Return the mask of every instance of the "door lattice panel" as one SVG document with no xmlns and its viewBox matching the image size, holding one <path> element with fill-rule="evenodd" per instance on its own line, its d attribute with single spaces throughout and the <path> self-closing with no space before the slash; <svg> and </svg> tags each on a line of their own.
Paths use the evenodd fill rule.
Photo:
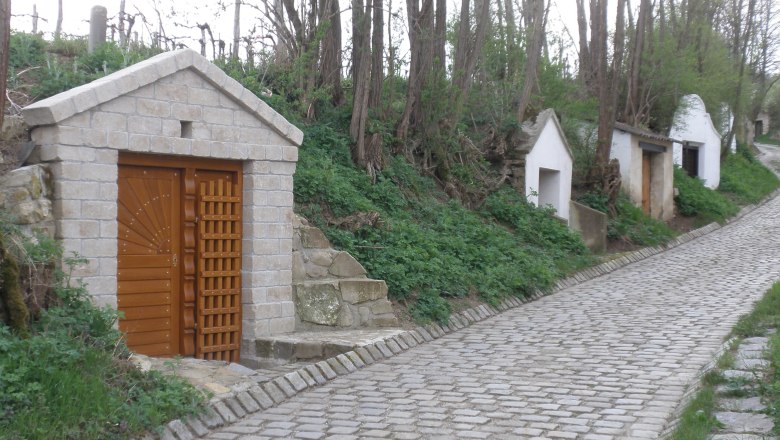
<svg viewBox="0 0 780 440">
<path fill-rule="evenodd" d="M 206 359 L 238 362 L 240 353 L 241 325 L 241 189 L 236 173 L 203 171 L 198 170 L 196 177 L 198 184 L 198 244 L 197 343 L 196 356 Z"/>
</svg>

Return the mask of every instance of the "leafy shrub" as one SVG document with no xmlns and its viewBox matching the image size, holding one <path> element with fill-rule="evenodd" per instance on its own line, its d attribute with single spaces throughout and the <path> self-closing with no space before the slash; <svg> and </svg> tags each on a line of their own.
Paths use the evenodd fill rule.
<svg viewBox="0 0 780 440">
<path fill-rule="evenodd" d="M 643 246 L 652 246 L 664 243 L 674 237 L 674 231 L 661 221 L 655 220 L 644 214 L 642 210 L 634 205 L 627 194 L 621 193 L 618 197 L 615 204 L 615 215 L 610 214 L 608 207 L 608 198 L 605 194 L 598 192 L 588 192 L 578 198 L 579 202 L 594 209 L 610 215 L 607 225 L 607 235 L 609 239 L 623 241 L 631 244 Z"/>
<path fill-rule="evenodd" d="M 621 193 L 616 202 L 616 208 L 617 214 L 614 218 L 610 218 L 608 222 L 608 229 L 607 233 L 609 238 L 620 240 L 633 244 L 645 246 L 653 246 L 667 242 L 675 235 L 674 231 L 661 221 L 653 219 L 644 214 L 641 208 L 635 206 L 626 194 Z"/>
<path fill-rule="evenodd" d="M 756 203 L 780 186 L 780 181 L 776 175 L 757 160 L 746 148 L 740 147 L 736 154 L 729 154 L 721 164 L 721 178 L 718 190 L 734 199 L 737 203 L 744 204 Z"/>
<path fill-rule="evenodd" d="M 594 191 L 585 193 L 578 198 L 578 202 L 579 202 L 591 208 L 607 214 L 609 213 L 608 202 L 608 195 L 598 192 L 592 192 Z"/>
<path fill-rule="evenodd" d="M 471 211 L 442 192 L 431 179 L 421 177 L 403 157 L 389 157 L 385 169 L 377 175 L 375 183 L 361 170 L 353 166 L 349 154 L 349 139 L 331 124 L 321 123 L 306 127 L 294 183 L 297 210 L 323 229 L 335 246 L 349 252 L 364 265 L 370 276 L 386 280 L 392 298 L 411 302 L 411 315 L 419 320 L 441 320 L 445 313 L 443 298 L 477 294 L 484 300 L 494 304 L 509 295 L 528 295 L 539 289 L 549 289 L 566 272 L 586 265 L 590 257 L 580 239 L 555 218 L 549 209 L 538 209 L 509 189 L 491 195 L 479 211 Z M 378 212 L 382 221 L 376 227 L 364 226 L 355 230 L 345 230 L 332 225 L 334 220 L 360 212 Z"/>
<path fill-rule="evenodd" d="M 45 48 L 47 43 L 43 40 L 42 36 L 38 35 L 23 33 L 14 33 L 10 35 L 9 46 L 9 68 L 16 70 L 20 70 L 30 67 L 42 65 L 45 61 Z"/>
<path fill-rule="evenodd" d="M 448 322 L 451 311 L 450 304 L 444 299 L 434 290 L 427 289 L 422 292 L 414 305 L 409 307 L 409 311 L 411 315 L 417 322 L 426 323 L 432 320 L 442 324 Z"/>
<path fill-rule="evenodd" d="M 738 212 L 738 207 L 721 193 L 705 187 L 701 180 L 690 176 L 683 170 L 679 167 L 675 165 L 674 174 L 674 178 L 675 186 L 678 190 L 678 196 L 674 198 L 679 213 L 684 216 L 698 216 L 706 223 L 713 221 L 721 222 L 734 215 Z"/>
<path fill-rule="evenodd" d="M 91 54 L 86 53 L 86 40 L 57 40 L 50 42 L 43 41 L 42 36 L 22 33 L 14 33 L 9 43 L 9 79 L 11 87 L 24 87 L 27 94 L 37 99 L 42 99 L 84 84 L 146 59 L 160 52 L 160 50 L 143 46 L 133 46 L 124 49 L 113 43 L 107 43 L 99 47 Z M 22 70 L 35 67 L 24 74 L 17 76 Z"/>
<path fill-rule="evenodd" d="M 0 438 L 131 438 L 175 418 L 198 411 L 203 398 L 199 391 L 178 378 L 165 377 L 156 372 L 141 372 L 127 360 L 129 352 L 116 326 L 117 310 L 94 307 L 83 285 L 72 283 L 68 273 L 59 271 L 53 290 L 59 298 L 59 304 L 43 311 L 32 324 L 30 337 L 24 338 L 12 333 L 9 328 L 0 322 Z M 22 243 L 15 250 L 31 260 L 50 262 L 62 256 L 62 248 L 51 240 L 30 241 L 18 234 L 11 241 Z M 13 233 L 14 229 L 1 223 L 0 230 Z M 78 259 L 67 259 L 70 264 L 78 263 Z"/>
<path fill-rule="evenodd" d="M 511 188 L 505 188 L 490 195 L 485 201 L 484 210 L 497 220 L 512 227 L 520 237 L 522 241 L 543 249 L 553 252 L 554 258 L 561 263 L 569 262 L 567 256 L 582 256 L 587 254 L 587 250 L 579 235 L 570 229 L 562 222 L 554 220 L 554 210 L 548 207 L 538 208 L 526 200 Z"/>
</svg>

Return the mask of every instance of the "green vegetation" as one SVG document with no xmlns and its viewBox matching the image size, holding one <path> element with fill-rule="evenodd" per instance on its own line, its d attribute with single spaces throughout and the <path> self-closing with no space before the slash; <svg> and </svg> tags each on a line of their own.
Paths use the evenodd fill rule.
<svg viewBox="0 0 780 440">
<path fill-rule="evenodd" d="M 780 139 L 777 139 L 772 137 L 771 138 L 769 134 L 763 134 L 765 135 L 756 136 L 754 140 L 758 143 L 780 146 Z"/>
<path fill-rule="evenodd" d="M 780 186 L 780 180 L 772 171 L 767 168 L 745 148 L 740 147 L 736 154 L 729 154 L 721 164 L 721 176 L 720 185 L 718 189 L 739 204 L 745 205 L 758 202 Z"/>
<path fill-rule="evenodd" d="M 354 167 L 350 159 L 348 137 L 325 123 L 305 128 L 305 139 L 300 151 L 294 187 L 297 210 L 322 229 L 336 247 L 348 251 L 364 265 L 372 277 L 386 280 L 392 297 L 409 305 L 412 316 L 421 321 L 434 320 L 445 321 L 449 314 L 449 306 L 441 299 L 476 295 L 493 305 L 508 295 L 527 296 L 538 289 L 549 289 L 558 278 L 591 262 L 591 258 L 578 236 L 553 217 L 551 210 L 536 208 L 508 188 L 490 194 L 478 210 L 470 210 L 441 191 L 432 179 L 421 177 L 403 157 L 391 156 L 374 184 L 366 173 Z M 380 221 L 374 225 L 366 224 L 351 228 L 339 227 L 346 219 L 359 217 L 359 213 L 378 213 Z"/>
<path fill-rule="evenodd" d="M 670 439 L 675 440 L 707 440 L 719 423 L 714 417 L 715 403 L 715 385 L 727 384 L 730 390 L 722 397 L 743 397 L 747 394 L 743 390 L 744 380 L 736 379 L 727 380 L 716 371 L 711 371 L 704 377 L 702 388 L 694 399 L 686 408 L 681 417 L 681 422 Z M 731 332 L 731 336 L 737 338 L 730 349 L 737 347 L 742 338 L 764 336 L 769 329 L 777 329 L 780 324 L 780 282 L 774 284 L 756 304 L 753 310 L 740 318 Z M 775 420 L 775 432 L 780 433 L 780 333 L 775 332 L 770 338 L 769 349 L 769 357 L 770 363 L 769 372 L 760 388 L 760 392 L 768 407 L 768 412 Z M 720 369 L 730 368 L 735 358 L 731 351 L 727 351 L 718 359 L 717 366 Z"/>
<path fill-rule="evenodd" d="M 661 221 L 653 219 L 643 213 L 641 208 L 634 206 L 628 195 L 621 193 L 615 204 L 615 213 L 611 215 L 608 209 L 607 196 L 599 193 L 590 192 L 584 194 L 578 198 L 579 202 L 609 215 L 607 235 L 609 239 L 620 241 L 633 245 L 648 246 L 653 246 L 665 243 L 674 238 L 675 232 Z"/>
<path fill-rule="evenodd" d="M 83 286 L 72 282 L 68 274 L 58 271 L 54 286 L 55 306 L 39 311 L 31 323 L 28 334 L 15 332 L 0 322 L 0 438 L 23 439 L 75 438 L 82 439 L 113 438 L 131 438 L 158 427 L 171 419 L 198 412 L 203 398 L 199 392 L 179 378 L 163 376 L 156 372 L 141 372 L 127 360 L 129 353 L 119 332 L 115 327 L 117 312 L 108 308 L 98 308 L 93 305 Z M 33 243 L 4 222 L 0 224 L 5 249 L 4 260 L 13 259 L 36 268 L 49 265 L 62 256 L 61 246 L 42 235 Z M 10 280 L 0 279 L 0 285 L 11 284 Z M 69 259 L 69 264 L 77 264 L 78 260 Z"/>
<path fill-rule="evenodd" d="M 715 407 L 715 398 L 714 385 L 706 380 L 703 387 L 692 401 L 688 405 L 681 415 L 680 423 L 670 438 L 670 440 L 707 440 L 712 431 L 719 425 L 713 414 Z"/>
<path fill-rule="evenodd" d="M 741 317 L 740 318 L 732 331 L 732 336 L 736 336 L 742 338 L 757 336 L 763 336 L 767 328 L 780 328 L 780 283 L 776 283 L 768 291 L 761 300 L 757 302 L 753 310 L 748 314 Z"/>
<path fill-rule="evenodd" d="M 690 176 L 679 167 L 675 165 L 674 174 L 674 181 L 679 193 L 674 199 L 680 215 L 691 217 L 697 216 L 699 225 L 707 224 L 714 221 L 721 222 L 736 214 L 739 210 L 736 204 L 720 192 L 705 187 L 701 180 Z"/>
<path fill-rule="evenodd" d="M 9 59 L 8 88 L 18 93 L 24 93 L 30 99 L 39 100 L 94 80 L 136 63 L 157 54 L 161 50 L 138 46 L 124 50 L 113 43 L 108 43 L 98 48 L 91 54 L 86 54 L 86 40 L 82 39 L 46 41 L 39 35 L 20 33 L 13 33 L 9 42 Z"/>
<path fill-rule="evenodd" d="M 764 398 L 767 403 L 768 412 L 774 421 L 774 434 L 780 434 L 780 333 L 776 332 L 770 337 L 767 357 L 770 363 L 768 370 L 768 374 L 763 388 Z M 780 321 L 780 317 L 775 316 L 775 321 Z"/>
<path fill-rule="evenodd" d="M 646 246 L 653 246 L 665 243 L 674 238 L 675 232 L 663 222 L 649 217 L 642 212 L 641 208 L 635 206 L 626 194 L 621 194 L 618 198 L 616 205 L 617 215 L 609 220 L 608 227 L 608 237 L 612 239 L 619 239 L 631 243 Z"/>
</svg>

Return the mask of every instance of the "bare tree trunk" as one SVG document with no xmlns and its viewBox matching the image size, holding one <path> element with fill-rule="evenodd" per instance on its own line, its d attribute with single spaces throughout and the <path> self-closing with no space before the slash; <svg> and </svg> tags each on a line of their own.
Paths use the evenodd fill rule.
<svg viewBox="0 0 780 440">
<path fill-rule="evenodd" d="M 378 3 L 374 5 L 373 12 L 373 33 L 371 39 L 371 85 L 369 95 L 369 108 L 375 110 L 380 108 L 384 78 L 383 66 L 384 44 L 384 21 L 382 5 L 379 0 L 373 0 Z"/>
<path fill-rule="evenodd" d="M 387 69 L 388 76 L 396 76 L 395 53 L 395 48 L 392 42 L 392 18 L 393 20 L 392 5 L 393 5 L 392 0 L 388 0 L 388 18 L 387 22 L 388 54 L 388 71 Z"/>
<path fill-rule="evenodd" d="M 532 90 L 537 87 L 538 75 L 538 66 L 541 53 L 542 37 L 545 31 L 544 26 L 544 18 L 545 4 L 544 0 L 533 0 L 532 10 L 533 20 L 530 25 L 526 30 L 528 44 L 526 52 L 527 56 L 525 64 L 525 78 L 517 110 L 517 118 L 519 122 L 523 122 L 526 118 L 526 111 L 530 103 Z"/>
<path fill-rule="evenodd" d="M 446 64 L 445 50 L 447 22 L 446 9 L 446 0 L 436 0 L 435 22 L 434 29 L 435 36 L 433 41 L 434 51 L 434 70 L 441 72 L 443 74 Z"/>
<path fill-rule="evenodd" d="M 61 36 L 62 29 L 63 13 L 63 4 L 62 0 L 58 0 L 58 16 L 56 24 L 55 32 L 54 37 L 55 39 L 59 39 Z"/>
<path fill-rule="evenodd" d="M 233 31 L 233 35 L 232 58 L 237 59 L 239 55 L 240 41 L 240 12 L 241 0 L 235 0 L 234 13 Z"/>
<path fill-rule="evenodd" d="M 118 23 L 119 41 L 120 47 L 126 47 L 127 43 L 127 36 L 125 33 L 125 6 L 126 0 L 120 0 L 118 19 Z"/>
<path fill-rule="evenodd" d="M 588 24 L 584 2 L 586 0 L 576 0 L 577 17 L 579 40 L 579 77 L 583 84 L 587 86 L 591 83 L 591 79 L 594 71 L 594 66 L 591 65 L 591 58 L 589 49 L 587 36 Z"/>
<path fill-rule="evenodd" d="M 332 99 L 332 103 L 335 107 L 344 104 L 344 97 L 341 82 L 341 73 L 342 63 L 341 59 L 342 49 L 342 35 L 340 15 L 340 8 L 338 0 L 321 0 L 321 4 L 319 8 L 320 15 L 319 22 L 325 29 L 321 44 L 322 49 L 320 61 L 320 65 L 319 78 L 318 82 L 320 86 L 330 87 Z"/>
<path fill-rule="evenodd" d="M 470 9 L 469 0 L 462 0 L 461 13 L 461 20 L 457 47 L 455 53 L 455 60 L 453 70 L 453 98 L 450 113 L 450 119 L 454 125 L 460 120 L 465 102 L 468 97 L 477 62 L 481 57 L 482 50 L 489 25 L 490 2 L 486 1 L 479 2 L 479 8 L 476 12 L 476 26 L 472 37 L 470 21 Z"/>
<path fill-rule="evenodd" d="M 374 0 L 377 2 L 374 6 L 373 11 L 373 26 L 372 43 L 371 66 L 371 86 L 369 91 L 368 104 L 369 109 L 376 114 L 380 113 L 384 75 L 383 68 L 384 42 L 383 29 L 384 31 L 383 10 L 380 0 Z M 368 174 L 374 179 L 377 172 L 383 167 L 383 136 L 381 132 L 377 132 L 370 135 L 366 146 L 365 167 Z"/>
<path fill-rule="evenodd" d="M 368 0 L 364 6 L 363 0 L 352 0 L 353 55 L 353 65 L 352 69 L 354 89 L 352 114 L 349 132 L 353 142 L 352 155 L 353 161 L 360 166 L 366 166 L 366 147 L 365 132 L 368 115 L 368 103 L 370 83 L 370 70 L 371 66 L 370 49 L 371 10 L 372 0 Z"/>
<path fill-rule="evenodd" d="M 603 174 L 608 165 L 612 140 L 613 127 L 615 120 L 615 110 L 618 93 L 619 74 L 623 56 L 625 40 L 625 0 L 618 0 L 614 41 L 614 50 L 611 67 L 608 72 L 607 52 L 606 48 L 607 36 L 606 15 L 607 1 L 602 2 L 599 9 L 599 18 L 600 22 L 599 33 L 596 38 L 599 45 L 603 48 L 597 76 L 599 91 L 599 103 L 598 140 L 595 158 L 599 173 Z"/>
<path fill-rule="evenodd" d="M 506 22 L 506 47 L 505 49 L 507 53 L 507 78 L 513 79 L 518 68 L 519 61 L 517 58 L 517 47 L 516 34 L 517 36 L 516 22 L 514 12 L 514 6 L 511 0 L 504 0 L 504 10 Z"/>
<path fill-rule="evenodd" d="M 662 46 L 664 42 L 666 35 L 666 28 L 667 24 L 666 23 L 667 19 L 663 0 L 659 1 L 659 41 Z"/>
<path fill-rule="evenodd" d="M 9 58 L 10 25 L 11 13 L 11 0 L 0 0 L 0 127 L 2 127 L 4 116 L 6 101 L 6 95 L 7 77 Z"/>
<path fill-rule="evenodd" d="M 733 105 L 734 111 L 734 122 L 728 134 L 727 139 L 726 146 L 731 145 L 735 135 L 735 127 L 742 122 L 742 118 L 744 114 L 742 108 L 742 90 L 744 79 L 745 70 L 747 63 L 748 52 L 747 51 L 753 28 L 754 20 L 754 15 L 756 0 L 748 0 L 748 13 L 745 17 L 745 33 L 741 40 L 741 47 L 738 58 L 738 67 L 737 84 L 735 92 Z M 746 143 L 751 143 L 752 139 L 739 139 L 737 140 Z M 725 148 L 722 155 L 729 149 Z"/>
<path fill-rule="evenodd" d="M 471 19 L 470 8 L 471 10 L 470 0 L 461 0 L 461 4 L 460 15 L 458 25 L 458 35 L 456 43 L 452 71 L 453 85 L 458 88 L 462 79 L 466 74 L 466 65 L 469 54 L 470 46 L 469 42 L 471 33 Z"/>
<path fill-rule="evenodd" d="M 407 98 L 404 111 L 396 129 L 396 137 L 401 140 L 405 140 L 412 125 L 419 122 L 418 118 L 422 112 L 420 108 L 420 104 L 424 83 L 429 80 L 432 66 L 433 50 L 431 39 L 433 28 L 433 0 L 424 0 L 421 7 L 418 0 L 407 0 L 407 12 L 409 27 L 410 53 L 411 51 L 407 93 Z"/>
<path fill-rule="evenodd" d="M 640 118 L 639 112 L 641 107 L 640 98 L 640 80 L 646 28 L 652 25 L 651 19 L 652 15 L 652 4 L 650 0 L 641 0 L 637 19 L 636 28 L 628 74 L 626 98 L 623 114 L 626 122 L 631 125 L 637 125 Z"/>
</svg>

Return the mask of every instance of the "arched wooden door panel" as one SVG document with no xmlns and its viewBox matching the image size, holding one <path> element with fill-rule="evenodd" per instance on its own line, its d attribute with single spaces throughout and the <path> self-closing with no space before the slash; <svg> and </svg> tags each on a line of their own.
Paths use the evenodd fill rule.
<svg viewBox="0 0 780 440">
<path fill-rule="evenodd" d="M 179 353 L 179 275 L 177 264 L 180 232 L 180 174 L 176 170 L 130 166 L 119 166 L 118 179 L 118 217 L 117 300 L 119 310 L 125 315 L 119 322 L 119 329 L 127 333 L 127 344 L 133 350 L 148 355 L 171 356 Z"/>
</svg>

